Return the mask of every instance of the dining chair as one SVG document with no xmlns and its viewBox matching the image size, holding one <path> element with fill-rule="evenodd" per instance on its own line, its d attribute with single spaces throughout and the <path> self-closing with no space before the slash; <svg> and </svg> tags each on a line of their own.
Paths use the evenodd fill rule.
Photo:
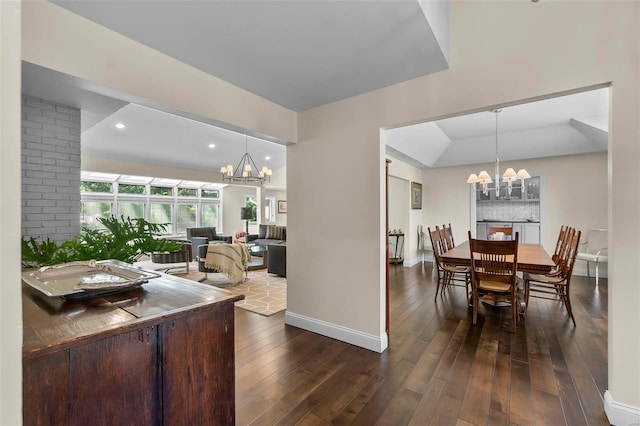
<svg viewBox="0 0 640 426">
<path fill-rule="evenodd" d="M 517 231 L 513 240 L 487 240 L 473 239 L 470 230 L 468 234 L 470 251 L 473 316 L 473 324 L 476 324 L 480 297 L 493 297 L 495 301 L 501 300 L 509 304 L 511 311 L 512 330 L 515 332 L 518 313 L 517 286 L 517 260 L 519 235 Z"/>
<path fill-rule="evenodd" d="M 428 230 L 433 250 L 436 267 L 437 279 L 437 284 L 434 301 L 437 301 L 438 292 L 443 293 L 445 288 L 449 285 L 464 286 L 466 295 L 467 305 L 469 304 L 470 267 L 455 265 L 450 265 L 443 263 L 441 256 L 447 251 L 445 242 L 443 239 L 443 231 L 437 228 L 432 231 L 429 226 Z M 462 282 L 465 284 L 455 284 L 455 282 Z M 442 283 L 442 291 L 440 289 Z"/>
<path fill-rule="evenodd" d="M 575 228 L 566 225 L 562 225 L 557 239 L 553 255 L 551 256 L 556 266 L 548 273 L 544 275 L 548 276 L 557 275 L 561 272 L 561 263 L 566 260 L 561 256 L 565 253 L 567 246 L 570 242 L 572 237 L 575 232 Z"/>
<path fill-rule="evenodd" d="M 514 228 L 510 227 L 489 226 L 488 229 L 488 234 L 487 232 L 488 239 L 493 239 L 493 235 L 497 233 L 502 233 L 509 238 L 506 239 L 513 239 L 513 229 Z"/>
<path fill-rule="evenodd" d="M 446 236 L 446 240 L 448 249 L 454 248 L 455 244 L 453 236 L 451 224 L 449 222 L 449 225 L 447 226 L 443 224 L 443 227 L 442 227 L 445 232 Z"/>
<path fill-rule="evenodd" d="M 524 279 L 525 283 L 525 309 L 528 308 L 529 298 L 534 297 L 551 300 L 562 301 L 575 327 L 576 323 L 572 311 L 570 299 L 570 283 L 581 236 L 581 232 L 570 228 L 569 233 L 569 242 L 563 248 L 559 256 L 559 273 L 554 275 L 545 275 L 527 274 Z"/>
<path fill-rule="evenodd" d="M 582 243 L 577 255 L 577 260 L 587 261 L 587 275 L 590 279 L 590 264 L 591 262 L 595 263 L 595 281 L 596 287 L 598 286 L 599 274 L 599 267 L 600 263 L 608 263 L 607 238 L 607 229 L 603 229 L 591 229 L 588 234 L 586 240 Z"/>
</svg>

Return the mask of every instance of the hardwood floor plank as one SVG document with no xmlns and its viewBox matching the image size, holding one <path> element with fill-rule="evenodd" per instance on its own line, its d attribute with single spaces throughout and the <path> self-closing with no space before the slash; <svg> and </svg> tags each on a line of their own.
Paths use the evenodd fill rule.
<svg viewBox="0 0 640 426">
<path fill-rule="evenodd" d="M 374 424 L 386 408 L 387 404 L 402 387 L 402 385 L 415 365 L 404 360 L 398 363 L 391 366 L 385 375 L 388 379 L 383 380 L 376 392 L 372 395 L 370 399 L 361 409 L 355 417 L 353 421 L 358 424 Z"/>
<path fill-rule="evenodd" d="M 498 352 L 496 358 L 491 395 L 491 403 L 490 405 L 492 413 L 490 416 L 497 416 L 498 412 L 506 415 L 509 411 L 509 395 L 511 376 L 511 364 L 510 355 Z M 507 423 L 508 421 L 508 414 L 507 416 Z"/>
<path fill-rule="evenodd" d="M 536 424 L 549 425 L 559 425 L 566 424 L 560 399 L 557 395 L 553 395 L 539 390 L 533 389 L 533 396 L 535 411 L 535 420 Z"/>
<path fill-rule="evenodd" d="M 565 419 L 568 425 L 573 425 L 586 424 L 585 415 L 576 390 L 571 377 L 568 372 L 556 372 L 559 389 L 559 396 L 561 401 Z"/>
<path fill-rule="evenodd" d="M 468 380 L 458 418 L 469 422 L 473 424 L 485 424 L 489 416 L 491 407 L 491 398 L 497 355 L 499 330 L 495 318 L 488 318 L 485 322 L 472 363 L 469 373 Z"/>
<path fill-rule="evenodd" d="M 409 425 L 418 426 L 424 425 L 429 423 L 432 417 L 444 386 L 445 381 L 440 379 L 434 378 L 429 382 L 417 407 L 412 417 L 409 422 Z"/>
<path fill-rule="evenodd" d="M 519 361 L 512 359 L 511 366 L 511 385 L 509 410 L 510 412 L 510 422 L 525 425 L 534 424 L 534 419 L 533 400 L 531 390 L 531 382 L 530 378 L 529 365 Z"/>
<path fill-rule="evenodd" d="M 403 386 L 407 389 L 412 390 L 418 393 L 424 393 L 432 379 L 435 370 L 453 335 L 452 333 L 443 332 L 439 332 L 434 338 L 423 350 L 422 356 L 417 360 L 416 365 Z"/>
<path fill-rule="evenodd" d="M 434 426 L 456 425 L 458 418 L 458 413 L 461 405 L 461 401 L 444 394 L 439 398 L 429 425 Z"/>
<path fill-rule="evenodd" d="M 558 390 L 553 365 L 550 363 L 533 359 L 530 360 L 531 380 L 532 389 L 544 392 L 558 397 Z"/>
<path fill-rule="evenodd" d="M 389 401 L 388 405 L 382 414 L 376 422 L 376 425 L 388 425 L 392 426 L 399 425 L 404 425 L 408 423 L 412 417 L 421 399 L 422 395 L 404 388 L 401 388 L 393 399 Z"/>
</svg>

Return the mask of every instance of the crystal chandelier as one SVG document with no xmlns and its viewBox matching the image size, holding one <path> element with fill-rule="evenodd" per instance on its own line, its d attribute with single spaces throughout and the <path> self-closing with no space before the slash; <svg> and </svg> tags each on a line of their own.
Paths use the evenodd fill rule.
<svg viewBox="0 0 640 426">
<path fill-rule="evenodd" d="M 508 168 L 502 176 L 502 182 L 507 183 L 507 190 L 509 197 L 512 193 L 513 183 L 520 178 L 521 184 L 521 189 L 524 185 L 524 179 L 530 178 L 529 174 L 525 169 L 521 169 L 516 173 L 513 168 Z M 488 195 L 490 189 L 489 184 L 493 183 L 491 176 L 484 170 L 477 175 L 472 173 L 466 182 L 472 184 L 480 183 L 482 186 L 482 190 L 485 195 Z M 490 111 L 495 114 L 496 132 L 495 130 L 496 150 L 495 177 L 495 188 L 496 196 L 498 196 L 500 191 L 499 176 L 498 136 L 498 115 L 501 111 L 501 109 L 494 109 Z"/>
<path fill-rule="evenodd" d="M 222 174 L 222 180 L 226 182 L 257 183 L 261 184 L 266 181 L 269 182 L 272 175 L 272 170 L 266 166 L 263 166 L 260 170 L 256 165 L 248 151 L 248 138 L 245 134 L 245 153 L 234 170 L 233 165 L 222 166 L 220 171 Z"/>
</svg>

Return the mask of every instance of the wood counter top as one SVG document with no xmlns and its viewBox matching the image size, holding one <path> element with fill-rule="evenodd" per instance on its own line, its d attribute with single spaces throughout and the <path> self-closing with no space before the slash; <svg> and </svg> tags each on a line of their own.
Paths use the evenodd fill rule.
<svg viewBox="0 0 640 426">
<path fill-rule="evenodd" d="M 47 297 L 23 283 L 23 355 L 26 359 L 61 350 L 121 333 L 127 329 L 135 329 L 146 326 L 152 326 L 173 318 L 179 318 L 200 309 L 209 309 L 215 305 L 243 300 L 244 296 L 231 294 L 225 290 L 204 284 L 169 275 L 164 274 L 134 289 L 106 296 L 76 300 L 66 300 L 56 297 Z"/>
</svg>

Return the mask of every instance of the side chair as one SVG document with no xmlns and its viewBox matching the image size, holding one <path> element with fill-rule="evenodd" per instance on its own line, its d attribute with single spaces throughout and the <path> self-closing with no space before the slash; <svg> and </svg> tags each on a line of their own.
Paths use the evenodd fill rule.
<svg viewBox="0 0 640 426">
<path fill-rule="evenodd" d="M 576 323 L 572 311 L 570 297 L 570 283 L 581 236 L 581 232 L 570 228 L 568 234 L 570 239 L 561 252 L 559 257 L 557 273 L 553 273 L 545 275 L 529 274 L 525 274 L 525 305 L 528 309 L 529 298 L 534 297 L 551 300 L 562 301 L 575 327 Z"/>
<path fill-rule="evenodd" d="M 451 285 L 464 286 L 468 306 L 469 302 L 470 268 L 465 266 L 452 265 L 444 264 L 441 257 L 447 250 L 446 242 L 443 239 L 443 231 L 437 228 L 433 232 L 428 226 L 428 230 L 433 250 L 436 268 L 437 278 L 437 286 L 433 301 L 437 301 L 438 292 L 443 293 L 446 286 Z M 455 284 L 454 281 L 460 281 L 465 284 Z M 442 290 L 439 289 L 442 282 Z"/>
<path fill-rule="evenodd" d="M 516 231 L 514 240 L 485 240 L 473 239 L 469 230 L 469 241 L 471 265 L 473 318 L 473 324 L 476 324 L 479 303 L 481 297 L 488 296 L 505 299 L 509 304 L 511 312 L 512 329 L 515 333 L 518 313 L 517 287 L 518 283 L 517 270 L 517 260 L 519 235 Z"/>
</svg>

